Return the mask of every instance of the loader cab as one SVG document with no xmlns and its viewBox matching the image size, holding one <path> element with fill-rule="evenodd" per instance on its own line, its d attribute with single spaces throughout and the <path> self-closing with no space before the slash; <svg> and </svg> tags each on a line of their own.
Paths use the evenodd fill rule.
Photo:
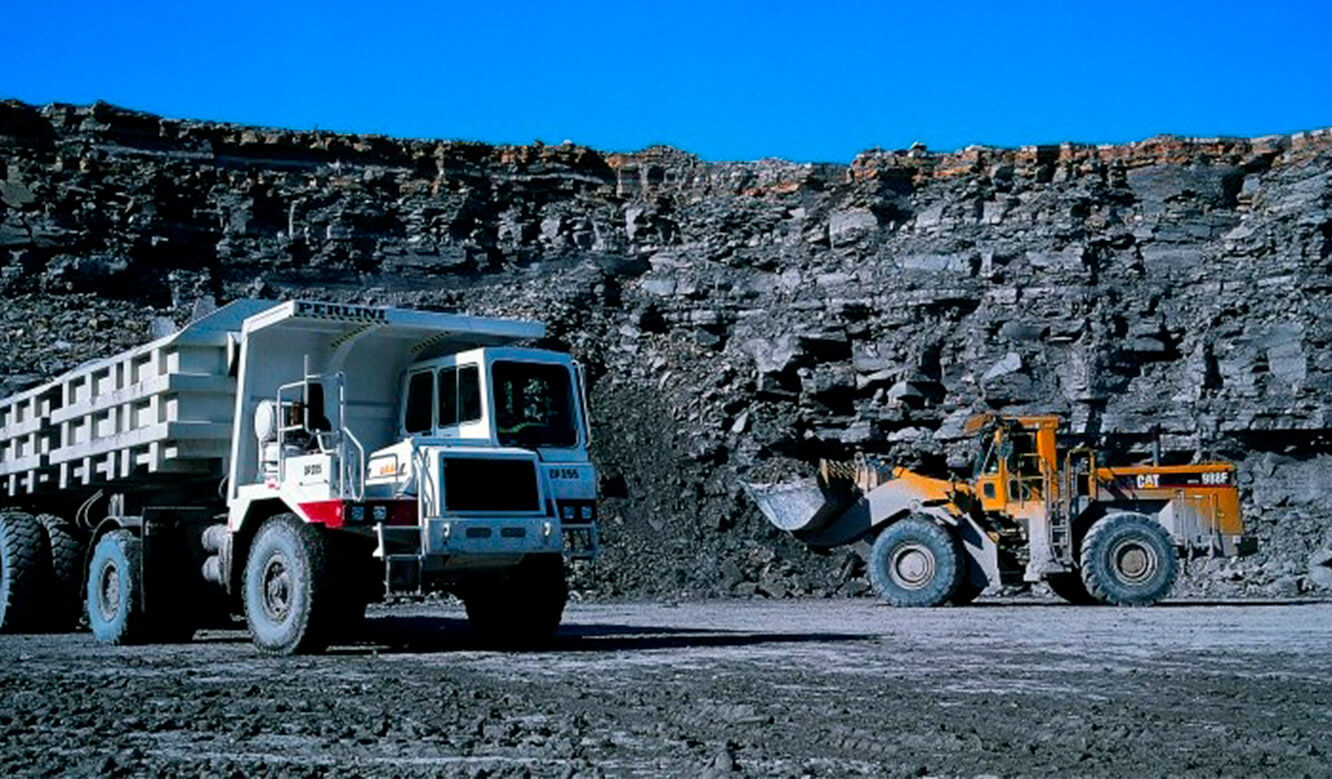
<svg viewBox="0 0 1332 779">
<path fill-rule="evenodd" d="M 1003 512 L 1014 516 L 1027 515 L 1038 508 L 1042 509 L 1054 498 L 1057 487 L 1056 472 L 1056 434 L 1060 418 L 1052 416 L 1026 417 L 1002 417 L 994 415 L 982 415 L 969 420 L 967 428 L 977 436 L 979 451 L 974 479 L 977 494 L 984 510 Z"/>
</svg>

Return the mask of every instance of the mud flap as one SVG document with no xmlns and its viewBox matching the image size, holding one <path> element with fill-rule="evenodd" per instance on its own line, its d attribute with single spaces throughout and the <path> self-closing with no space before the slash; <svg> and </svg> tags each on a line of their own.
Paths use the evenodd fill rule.
<svg viewBox="0 0 1332 779">
<path fill-rule="evenodd" d="M 168 625 L 195 620 L 205 604 L 211 604 L 215 599 L 206 591 L 202 571 L 205 553 L 200 542 L 203 528 L 212 522 L 211 512 L 201 507 L 152 507 L 143 509 L 141 533 L 142 543 L 141 606 L 155 624 Z"/>
</svg>

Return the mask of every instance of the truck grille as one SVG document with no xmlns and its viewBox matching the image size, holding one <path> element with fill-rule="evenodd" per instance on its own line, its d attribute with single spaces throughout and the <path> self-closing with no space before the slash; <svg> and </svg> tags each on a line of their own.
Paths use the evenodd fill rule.
<svg viewBox="0 0 1332 779">
<path fill-rule="evenodd" d="M 444 511 L 449 512 L 541 512 L 543 508 L 535 463 L 527 459 L 504 458 L 446 457 L 442 457 Z"/>
</svg>

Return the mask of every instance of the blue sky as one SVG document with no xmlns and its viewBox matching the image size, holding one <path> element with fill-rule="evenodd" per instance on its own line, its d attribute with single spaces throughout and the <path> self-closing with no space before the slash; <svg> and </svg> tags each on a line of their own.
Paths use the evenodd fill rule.
<svg viewBox="0 0 1332 779">
<path fill-rule="evenodd" d="M 375 0 L 280 3 L 112 2 L 6 0 L 0 35 L 0 95 L 37 103 L 106 101 L 173 116 L 279 126 L 516 143 L 573 141 L 606 150 L 631 150 L 665 142 L 712 160 L 765 158 L 845 162 L 867 147 L 901 148 L 919 140 L 936 149 L 1068 141 L 1125 142 L 1163 133 L 1191 135 L 1256 135 L 1332 126 L 1332 2 L 1136 2 L 882 3 L 820 2 L 520 3 Z"/>
</svg>

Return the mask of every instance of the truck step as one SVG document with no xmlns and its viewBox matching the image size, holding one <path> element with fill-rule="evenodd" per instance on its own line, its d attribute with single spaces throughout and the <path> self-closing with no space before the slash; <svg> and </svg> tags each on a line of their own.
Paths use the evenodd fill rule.
<svg viewBox="0 0 1332 779">
<path fill-rule="evenodd" d="M 420 555 L 392 554 L 385 556 L 385 593 L 418 593 L 421 589 L 422 560 Z"/>
</svg>

